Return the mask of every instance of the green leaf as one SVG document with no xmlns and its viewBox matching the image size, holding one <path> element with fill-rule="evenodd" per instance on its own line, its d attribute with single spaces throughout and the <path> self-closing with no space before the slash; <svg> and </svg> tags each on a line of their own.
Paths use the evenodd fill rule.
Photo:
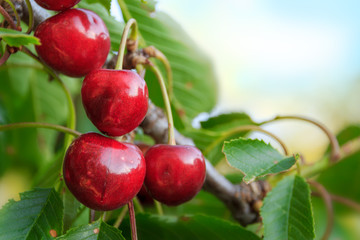
<svg viewBox="0 0 360 240">
<path fill-rule="evenodd" d="M 219 131 L 214 131 L 206 129 L 200 129 L 189 128 L 181 130 L 181 133 L 186 136 L 194 140 L 196 146 L 201 150 L 206 158 L 214 165 L 218 164 L 224 158 L 224 154 L 221 152 L 224 141 L 228 141 L 232 139 L 244 136 L 248 133 L 246 132 L 241 132 L 235 133 L 231 135 L 226 135 L 226 133 Z"/>
<path fill-rule="evenodd" d="M 347 142 L 354 139 L 358 137 L 360 137 L 360 124 L 353 124 L 355 125 L 351 125 L 342 130 L 341 132 L 337 134 L 337 138 L 339 142 L 340 146 L 341 146 Z"/>
<path fill-rule="evenodd" d="M 6 64 L 0 67 L 0 92 L 3 106 L 8 115 L 8 122 L 14 123 L 19 122 L 44 122 L 62 125 L 66 123 L 68 114 L 68 105 L 63 103 L 67 100 L 59 83 L 55 81 L 49 81 L 49 76 L 43 71 L 41 66 L 21 52 L 12 55 L 6 63 Z M 13 164 L 18 164 L 34 171 L 54 157 L 54 147 L 58 140 L 59 133 L 53 130 L 43 129 L 32 129 L 20 129 L 8 131 L 8 138 L 6 144 L 6 148 L 11 150 L 4 153 L 0 158 L 10 159 Z"/>
<path fill-rule="evenodd" d="M 111 45 L 111 50 L 114 51 L 118 51 L 124 26 L 124 23 L 122 22 L 117 21 L 112 15 L 111 17 L 109 10 L 107 9 L 107 5 L 103 5 L 105 4 L 103 3 L 110 4 L 110 1 L 106 0 L 101 0 L 100 4 L 97 1 L 93 0 L 82 0 L 78 5 L 79 7 L 91 10 L 95 12 L 104 22 L 107 27 L 108 30 L 110 35 Z"/>
<path fill-rule="evenodd" d="M 170 207 L 163 205 L 164 212 L 165 212 L 169 215 L 176 215 L 178 216 L 192 214 L 201 214 L 205 213 L 209 216 L 218 217 L 224 219 L 231 220 L 231 214 L 228 208 L 217 198 L 214 195 L 202 190 L 191 200 L 187 202 L 176 207 Z"/>
<path fill-rule="evenodd" d="M 146 214 L 137 214 L 136 217 L 137 224 L 138 238 L 142 240 L 148 240 L 159 239 L 163 240 L 186 239 L 199 239 L 226 240 L 230 239 L 249 240 L 261 240 L 258 236 L 237 224 L 236 224 L 216 218 L 203 215 L 184 216 L 180 217 L 170 216 L 162 216 Z M 123 231 L 124 236 L 126 239 L 130 239 L 130 228 L 128 220 L 124 220 L 120 227 Z"/>
<path fill-rule="evenodd" d="M 83 3 L 85 1 L 87 3 L 93 4 L 98 3 L 102 5 L 107 11 L 110 16 L 111 0 L 84 0 L 80 3 L 79 4 L 80 7 L 82 2 Z"/>
<path fill-rule="evenodd" d="M 15 30 L 3 28 L 0 28 L 0 38 L 2 38 L 9 46 L 14 47 L 18 47 L 31 44 L 40 45 L 40 40 L 36 37 L 20 32 Z"/>
<path fill-rule="evenodd" d="M 263 219 L 265 240 L 292 239 L 300 240 L 304 239 L 305 240 L 314 239 L 314 225 L 310 197 L 310 189 L 304 178 L 297 176 L 289 176 L 285 178 L 280 182 L 277 185 L 272 191 L 268 193 L 264 200 L 264 204 L 261 210 L 261 215 Z"/>
<path fill-rule="evenodd" d="M 247 184 L 253 181 L 258 177 L 265 176 L 265 175 L 277 173 L 288 170 L 290 168 L 295 164 L 296 160 L 293 156 L 291 157 L 285 157 L 283 156 L 269 144 L 267 144 L 263 141 L 243 138 L 233 140 L 224 143 L 223 151 L 228 162 L 232 166 L 240 170 L 244 173 L 244 180 Z"/>
<path fill-rule="evenodd" d="M 174 83 L 173 88 L 174 95 L 173 104 L 176 110 L 175 112 L 179 117 L 184 125 L 190 125 L 192 119 L 200 113 L 210 111 L 215 105 L 217 98 L 217 91 L 216 78 L 211 64 L 208 57 L 202 52 L 199 49 L 194 42 L 178 23 L 177 23 L 169 16 L 162 12 L 153 12 L 153 3 L 146 4 L 139 0 L 120 0 L 119 2 L 125 20 L 127 21 L 131 18 L 135 18 L 138 23 L 140 33 L 142 37 L 141 46 L 148 46 L 153 45 L 165 54 L 169 61 L 173 72 Z M 150 72 L 146 74 L 150 97 L 156 105 L 162 106 L 163 102 L 155 76 Z M 164 69 L 162 68 L 163 75 L 166 76 Z"/>
<path fill-rule="evenodd" d="M 202 128 L 211 130 L 216 131 L 224 131 L 228 130 L 244 125 L 258 125 L 245 113 L 230 113 L 226 114 L 222 114 L 214 117 L 212 117 L 207 120 L 200 123 Z"/>
<path fill-rule="evenodd" d="M 63 208 L 61 200 L 57 193 L 54 189 L 36 189 L 32 191 L 21 193 L 20 196 L 21 200 L 19 201 L 10 200 L 0 211 L 0 239 L 53 239 L 50 234 L 50 230 L 55 230 L 58 234 L 62 232 L 62 228 Z"/>
<path fill-rule="evenodd" d="M 320 173 L 319 178 L 318 176 L 317 181 L 323 185 L 330 193 L 342 196 L 353 200 L 360 203 L 360 190 L 359 186 L 360 182 L 360 151 L 359 151 L 339 161 Z"/>
<path fill-rule="evenodd" d="M 59 240 L 63 239 L 70 240 L 84 240 L 82 239 L 91 240 L 124 240 L 125 238 L 121 235 L 121 231 L 99 220 L 91 224 L 86 225 L 82 225 L 78 227 L 74 228 L 70 230 L 64 235 L 57 238 Z"/>
<path fill-rule="evenodd" d="M 80 208 L 80 203 L 69 190 L 66 186 L 65 191 L 62 195 L 64 206 L 64 231 L 66 231 L 70 228 L 76 217 L 78 212 L 79 206 Z"/>
</svg>

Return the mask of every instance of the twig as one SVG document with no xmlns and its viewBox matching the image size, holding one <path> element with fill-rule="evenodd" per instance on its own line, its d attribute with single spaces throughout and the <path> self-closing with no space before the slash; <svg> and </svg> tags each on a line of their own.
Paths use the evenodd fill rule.
<svg viewBox="0 0 360 240">
<path fill-rule="evenodd" d="M 276 117 L 267 121 L 265 121 L 259 124 L 261 125 L 279 120 L 284 120 L 288 119 L 305 121 L 314 125 L 321 129 L 327 136 L 330 142 L 331 148 L 331 155 L 330 159 L 332 162 L 336 162 L 340 157 L 340 147 L 335 135 L 323 124 L 319 122 L 309 118 L 300 116 L 276 116 Z"/>
<path fill-rule="evenodd" d="M 10 56 L 10 55 L 9 51 L 5 48 L 5 50 L 2 56 L 1 57 L 0 62 L 0 66 L 1 66 L 7 61 Z"/>
<path fill-rule="evenodd" d="M 323 199 L 326 207 L 327 213 L 327 225 L 324 233 L 321 239 L 324 240 L 326 240 L 330 238 L 331 232 L 333 228 L 334 222 L 334 215 L 332 202 L 331 197 L 327 190 L 326 190 L 324 186 L 317 182 L 313 180 L 308 180 L 308 183 L 317 189 L 319 193 Z"/>
<path fill-rule="evenodd" d="M 81 133 L 69 128 L 59 125 L 51 124 L 47 123 L 31 122 L 21 122 L 17 123 L 8 124 L 4 125 L 0 125 L 0 131 L 10 130 L 14 129 L 25 128 L 42 128 L 51 129 L 63 132 L 69 134 L 73 135 L 73 136 L 77 137 L 81 135 Z"/>
<path fill-rule="evenodd" d="M 344 205 L 357 211 L 360 212 L 360 204 L 352 200 L 338 195 L 330 194 L 331 200 L 332 200 Z M 318 197 L 322 195 L 318 192 L 312 192 L 312 195 Z"/>
<path fill-rule="evenodd" d="M 17 30 L 17 27 L 13 19 L 12 18 L 4 8 L 0 5 L 0 14 L 3 15 L 3 16 L 9 24 L 12 29 Z"/>
</svg>

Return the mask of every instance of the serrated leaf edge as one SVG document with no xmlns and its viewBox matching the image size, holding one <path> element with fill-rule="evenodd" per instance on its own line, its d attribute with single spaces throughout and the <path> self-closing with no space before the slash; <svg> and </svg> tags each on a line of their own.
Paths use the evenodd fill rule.
<svg viewBox="0 0 360 240">
<path fill-rule="evenodd" d="M 253 139 L 241 137 L 235 139 L 231 139 L 230 141 L 224 141 L 222 149 L 223 154 L 225 155 L 225 159 L 228 164 L 231 168 L 235 169 L 241 172 L 244 176 L 242 180 L 247 184 L 248 184 L 254 181 L 255 179 L 263 177 L 267 175 L 276 174 L 288 171 L 296 162 L 296 158 L 294 156 L 290 157 L 284 158 L 276 164 L 264 170 L 263 172 L 267 170 L 276 166 L 285 160 L 290 158 L 294 158 L 294 160 L 295 160 L 293 164 L 289 169 L 275 173 L 267 173 L 262 175 L 256 176 L 249 176 L 251 177 L 249 179 L 246 177 L 249 177 L 247 174 L 240 169 L 236 168 L 237 167 L 232 166 L 228 160 L 224 151 L 225 144 L 229 144 L 230 143 L 241 139 L 247 141 L 245 142 L 250 142 L 256 140 L 260 142 L 265 144 L 265 145 L 269 146 L 278 152 L 270 143 L 266 143 L 263 139 Z M 281 153 L 278 154 L 282 155 Z"/>
</svg>

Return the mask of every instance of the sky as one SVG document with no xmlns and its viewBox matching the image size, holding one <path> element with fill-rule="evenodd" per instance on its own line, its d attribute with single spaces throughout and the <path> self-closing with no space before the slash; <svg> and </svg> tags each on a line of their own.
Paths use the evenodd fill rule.
<svg viewBox="0 0 360 240">
<path fill-rule="evenodd" d="M 158 0 L 157 10 L 166 12 L 181 24 L 202 50 L 208 54 L 214 64 L 214 68 L 219 80 L 219 102 L 212 114 L 234 111 L 245 111 L 257 120 L 267 119 L 279 114 L 294 114 L 308 116 L 320 121 L 336 132 L 349 123 L 359 122 L 360 118 L 360 59 L 360 1 L 356 0 L 276 0 L 200 0 L 196 1 Z M 307 151 L 319 155 L 328 142 L 321 132 L 302 123 L 285 123 L 269 126 L 268 129 L 276 133 L 289 143 L 295 151 Z"/>
</svg>

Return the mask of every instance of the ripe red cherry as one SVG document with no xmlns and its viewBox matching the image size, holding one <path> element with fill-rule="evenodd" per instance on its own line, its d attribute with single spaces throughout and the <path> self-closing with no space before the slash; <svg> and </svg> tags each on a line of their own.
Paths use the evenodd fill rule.
<svg viewBox="0 0 360 240">
<path fill-rule="evenodd" d="M 119 142 L 96 133 L 88 133 L 82 135 L 73 141 L 66 153 L 64 161 L 63 172 L 64 178 L 67 186 L 72 193 L 81 203 L 90 208 L 101 211 L 106 211 L 116 209 L 130 201 L 139 191 L 143 184 L 146 168 L 144 158 L 139 148 L 132 144 Z"/>
<path fill-rule="evenodd" d="M 82 102 L 88 117 L 92 122 L 101 132 L 110 136 L 121 136 L 135 129 L 143 120 L 146 114 L 148 107 L 148 90 L 145 81 L 135 72 L 128 70 L 111 70 L 101 69 L 99 70 L 95 70 L 88 74 L 84 79 L 81 91 L 82 98 Z"/>
<path fill-rule="evenodd" d="M 199 192 L 203 185 L 206 173 L 205 160 L 201 152 L 196 147 L 190 146 L 177 146 L 158 144 L 160 145 L 155 145 L 148 150 L 145 156 L 147 170 L 145 180 L 145 185 L 148 191 L 153 198 L 167 205 L 173 206 L 181 204 L 191 199 Z"/>
<path fill-rule="evenodd" d="M 39 56 L 44 62 L 55 70 L 72 77 L 79 77 L 84 76 L 93 70 L 101 68 L 105 62 L 110 49 L 110 38 L 106 26 L 100 17 L 90 10 L 80 9 L 70 9 L 49 18 L 40 24 L 36 29 L 34 35 L 40 39 L 41 44 L 35 47 Z"/>
<path fill-rule="evenodd" d="M 40 6 L 46 9 L 56 11 L 62 11 L 70 8 L 76 5 L 80 0 L 41 0 L 35 0 Z"/>
</svg>

